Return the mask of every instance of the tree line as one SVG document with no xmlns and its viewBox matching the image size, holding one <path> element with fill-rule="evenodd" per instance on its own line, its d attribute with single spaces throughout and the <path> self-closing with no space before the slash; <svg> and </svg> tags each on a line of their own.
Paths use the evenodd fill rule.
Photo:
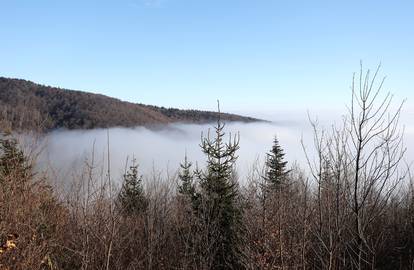
<svg viewBox="0 0 414 270">
<path fill-rule="evenodd" d="M 101 170 L 95 163 L 93 157 L 85 162 L 84 171 L 71 181 L 70 189 L 63 193 L 56 192 L 46 175 L 34 172 L 32 160 L 20 149 L 16 140 L 9 136 L 3 136 L 0 143 L 0 269 L 332 269 L 414 269 L 414 189 L 409 167 L 404 161 L 405 149 L 398 121 L 402 104 L 393 110 L 391 94 L 381 96 L 383 81 L 377 81 L 378 70 L 372 74 L 361 70 L 353 79 L 351 103 L 341 125 L 327 129 L 319 128 L 317 121 L 312 121 L 314 155 L 309 152 L 309 145 L 303 144 L 308 163 L 305 169 L 287 163 L 284 150 L 276 136 L 272 143 L 263 166 L 255 165 L 246 179 L 240 179 L 235 168 L 239 146 L 239 134 L 226 136 L 224 122 L 219 117 L 214 128 L 201 138 L 200 147 L 206 158 L 206 163 L 201 166 L 194 164 L 185 156 L 177 174 L 166 179 L 154 173 L 147 179 L 140 173 L 138 161 L 133 158 L 124 174 L 122 186 L 116 187 L 108 172 Z"/>
<path fill-rule="evenodd" d="M 207 123 L 214 122 L 217 118 L 217 112 L 193 110 L 184 110 L 146 105 L 137 103 L 132 103 L 123 101 L 103 95 L 46 86 L 23 80 L 0 77 L 0 125 L 15 131 L 39 131 L 43 132 L 61 128 L 68 129 L 85 129 L 119 127 L 132 127 L 141 126 L 154 127 L 171 123 L 181 122 L 190 123 Z M 225 113 L 220 116 L 227 121 L 254 122 L 261 120 Z"/>
</svg>

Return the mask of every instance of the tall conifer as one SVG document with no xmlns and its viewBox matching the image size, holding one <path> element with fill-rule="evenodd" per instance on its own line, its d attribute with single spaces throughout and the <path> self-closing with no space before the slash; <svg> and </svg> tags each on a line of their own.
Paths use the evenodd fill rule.
<svg viewBox="0 0 414 270">
<path fill-rule="evenodd" d="M 199 215 L 203 222 L 207 223 L 209 242 L 215 246 L 209 250 L 214 250 L 213 262 L 212 269 L 242 269 L 241 262 L 242 261 L 240 252 L 241 238 L 242 209 L 239 203 L 240 196 L 237 182 L 233 176 L 235 163 L 237 159 L 236 153 L 239 148 L 239 136 L 230 136 L 228 142 L 224 142 L 224 129 L 225 125 L 219 118 L 216 125 L 214 138 L 210 138 L 210 131 L 207 137 L 203 137 L 200 145 L 207 158 L 207 166 L 205 170 L 197 173 L 200 179 L 201 206 Z"/>
<path fill-rule="evenodd" d="M 286 175 L 290 172 L 286 169 L 287 163 L 284 159 L 285 154 L 278 141 L 277 137 L 274 137 L 273 145 L 269 153 L 267 153 L 266 166 L 266 174 L 265 176 L 266 186 L 271 189 L 276 189 L 282 186 L 286 179 Z"/>
</svg>

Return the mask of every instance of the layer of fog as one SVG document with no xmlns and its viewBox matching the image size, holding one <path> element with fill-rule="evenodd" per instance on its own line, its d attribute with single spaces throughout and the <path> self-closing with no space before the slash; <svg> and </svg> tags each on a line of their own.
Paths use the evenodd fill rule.
<svg viewBox="0 0 414 270">
<path fill-rule="evenodd" d="M 210 125 L 172 124 L 156 130 L 143 127 L 129 128 L 118 128 L 87 130 L 63 131 L 55 131 L 48 134 L 42 141 L 43 148 L 37 165 L 41 168 L 52 168 L 56 176 L 65 179 L 75 171 L 79 169 L 94 158 L 95 167 L 106 170 L 108 150 L 108 133 L 109 135 L 109 152 L 111 171 L 112 176 L 119 179 L 125 171 L 126 164 L 135 158 L 143 175 L 151 175 L 155 171 L 164 175 L 168 174 L 173 175 L 186 155 L 194 165 L 203 168 L 205 164 L 206 158 L 199 145 L 201 141 L 201 134 L 207 136 L 208 132 L 213 136 L 214 128 Z M 230 135 L 240 134 L 240 148 L 238 152 L 237 171 L 240 176 L 245 176 L 255 163 L 263 163 L 265 154 L 271 148 L 274 136 L 276 135 L 286 150 L 286 158 L 290 161 L 304 161 L 300 140 L 300 131 L 288 126 L 280 126 L 270 123 L 228 123 L 225 128 L 227 141 Z"/>
<path fill-rule="evenodd" d="M 140 174 L 148 176 L 156 172 L 166 176 L 175 174 L 186 153 L 189 160 L 200 167 L 204 167 L 206 158 L 199 146 L 202 132 L 206 136 L 209 130 L 214 133 L 213 125 L 172 124 L 155 130 L 142 127 L 130 128 L 118 128 L 68 131 L 62 130 L 49 133 L 41 141 L 42 151 L 38 159 L 38 168 L 52 170 L 56 179 L 66 179 L 73 176 L 73 173 L 81 170 L 85 166 L 85 162 L 91 162 L 93 155 L 95 168 L 101 168 L 105 174 L 107 162 L 108 148 L 108 133 L 109 135 L 109 152 L 112 178 L 119 180 L 125 171 L 127 160 L 136 159 L 140 167 Z M 248 174 L 254 164 L 263 164 L 266 154 L 272 146 L 273 138 L 277 137 L 286 154 L 287 161 L 291 164 L 298 163 L 301 167 L 306 168 L 307 164 L 301 141 L 302 137 L 305 146 L 311 157 L 313 153 L 312 130 L 306 115 L 301 118 L 294 119 L 281 123 L 277 121 L 270 123 L 227 123 L 225 130 L 228 135 L 240 134 L 240 149 L 238 153 L 237 170 L 242 179 Z M 406 156 L 407 161 L 414 161 L 414 154 L 412 142 L 414 142 L 414 125 L 405 122 L 405 141 L 408 148 Z M 329 128 L 331 124 L 340 118 L 336 116 L 326 115 L 319 119 L 321 127 Z"/>
</svg>

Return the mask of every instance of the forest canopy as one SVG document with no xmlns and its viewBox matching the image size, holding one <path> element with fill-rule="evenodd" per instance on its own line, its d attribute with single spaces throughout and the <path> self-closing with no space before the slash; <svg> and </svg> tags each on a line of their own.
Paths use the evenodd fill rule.
<svg viewBox="0 0 414 270">
<path fill-rule="evenodd" d="M 105 128 L 120 126 L 121 127 L 150 126 L 177 122 L 194 123 L 200 124 L 216 121 L 218 113 L 214 112 L 194 110 L 184 110 L 147 105 L 122 101 L 117 99 L 98 94 L 70 90 L 36 84 L 25 80 L 0 77 L 0 126 L 8 126 L 15 131 L 22 130 L 39 130 L 44 131 L 61 128 L 72 129 L 82 129 Z M 220 118 L 227 121 L 253 122 L 261 120 L 249 117 L 223 113 Z"/>
</svg>

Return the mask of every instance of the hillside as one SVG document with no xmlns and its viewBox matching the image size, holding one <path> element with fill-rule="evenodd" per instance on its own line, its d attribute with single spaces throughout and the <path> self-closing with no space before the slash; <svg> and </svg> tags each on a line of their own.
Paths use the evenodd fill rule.
<svg viewBox="0 0 414 270">
<path fill-rule="evenodd" d="M 218 114 L 214 112 L 193 110 L 184 110 L 132 103 L 123 101 L 103 95 L 57 88 L 38 84 L 25 80 L 0 77 L 0 126 L 10 128 L 14 130 L 50 130 L 59 128 L 74 129 L 83 129 L 102 128 L 118 126 L 126 127 L 141 126 L 151 126 L 176 122 L 195 123 L 204 123 L 211 122 L 217 119 Z M 223 113 L 220 117 L 226 121 L 254 122 L 260 120 L 248 117 Z"/>
</svg>

